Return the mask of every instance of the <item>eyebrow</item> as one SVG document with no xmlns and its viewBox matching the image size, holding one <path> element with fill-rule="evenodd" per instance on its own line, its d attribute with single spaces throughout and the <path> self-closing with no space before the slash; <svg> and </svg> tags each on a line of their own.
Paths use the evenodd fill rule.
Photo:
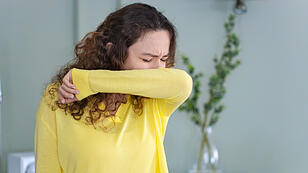
<svg viewBox="0 0 308 173">
<path fill-rule="evenodd" d="M 150 53 L 144 53 L 141 55 L 146 55 L 154 57 L 160 57 L 158 55 L 154 55 Z M 166 57 L 169 56 L 169 53 L 165 55 L 162 57 Z"/>
</svg>

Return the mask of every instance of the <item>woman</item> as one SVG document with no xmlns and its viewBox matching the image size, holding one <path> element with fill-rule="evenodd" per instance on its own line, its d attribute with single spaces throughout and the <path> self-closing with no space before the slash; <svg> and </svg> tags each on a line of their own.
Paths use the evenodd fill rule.
<svg viewBox="0 0 308 173">
<path fill-rule="evenodd" d="M 46 88 L 41 100 L 36 116 L 35 147 L 35 162 L 36 172 L 41 173 L 56 172 L 74 173 L 166 173 L 168 170 L 163 143 L 167 123 L 170 116 L 190 95 L 192 88 L 192 79 L 185 71 L 173 68 L 175 55 L 176 41 L 176 32 L 174 27 L 165 16 L 149 5 L 136 3 L 124 7 L 112 13 L 97 27 L 96 31 L 88 33 L 75 47 L 76 61 L 64 67 Z"/>
</svg>

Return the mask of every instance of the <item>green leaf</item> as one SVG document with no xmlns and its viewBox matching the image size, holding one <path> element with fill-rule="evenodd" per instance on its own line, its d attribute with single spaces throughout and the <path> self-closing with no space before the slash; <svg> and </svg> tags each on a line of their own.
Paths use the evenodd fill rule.
<svg viewBox="0 0 308 173">
<path fill-rule="evenodd" d="M 188 64 L 187 66 L 190 74 L 192 74 L 194 71 L 194 66 L 193 68 L 192 64 Z"/>
<path fill-rule="evenodd" d="M 213 115 L 210 120 L 209 125 L 210 126 L 214 126 L 212 125 L 216 124 L 219 119 L 219 118 L 218 114 L 213 114 Z"/>
<path fill-rule="evenodd" d="M 224 109 L 224 105 L 220 105 L 214 109 L 214 112 L 218 114 L 219 113 L 221 113 Z"/>
</svg>

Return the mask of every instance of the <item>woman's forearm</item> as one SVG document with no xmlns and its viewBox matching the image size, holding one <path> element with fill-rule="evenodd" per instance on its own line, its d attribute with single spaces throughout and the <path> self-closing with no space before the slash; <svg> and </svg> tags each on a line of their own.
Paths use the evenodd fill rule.
<svg viewBox="0 0 308 173">
<path fill-rule="evenodd" d="M 73 83 L 76 87 L 79 92 L 80 93 L 75 96 L 80 100 L 90 95 L 95 94 L 99 92 L 108 93 L 121 93 L 126 94 L 139 95 L 154 98 L 170 99 L 171 100 L 177 99 L 181 99 L 181 97 L 185 97 L 191 92 L 192 86 L 192 78 L 183 70 L 172 68 L 161 68 L 161 67 L 157 69 L 146 69 L 124 70 L 119 71 L 103 70 L 87 70 L 74 68 L 72 71 L 72 75 Z"/>
</svg>

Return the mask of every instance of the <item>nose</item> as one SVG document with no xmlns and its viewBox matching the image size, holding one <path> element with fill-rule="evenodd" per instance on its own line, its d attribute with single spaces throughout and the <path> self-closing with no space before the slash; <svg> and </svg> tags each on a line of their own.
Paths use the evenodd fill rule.
<svg viewBox="0 0 308 173">
<path fill-rule="evenodd" d="M 160 58 L 155 59 L 155 62 L 153 62 L 152 67 L 154 69 L 156 69 L 160 67 L 165 67 L 165 62 L 161 61 Z"/>
</svg>

